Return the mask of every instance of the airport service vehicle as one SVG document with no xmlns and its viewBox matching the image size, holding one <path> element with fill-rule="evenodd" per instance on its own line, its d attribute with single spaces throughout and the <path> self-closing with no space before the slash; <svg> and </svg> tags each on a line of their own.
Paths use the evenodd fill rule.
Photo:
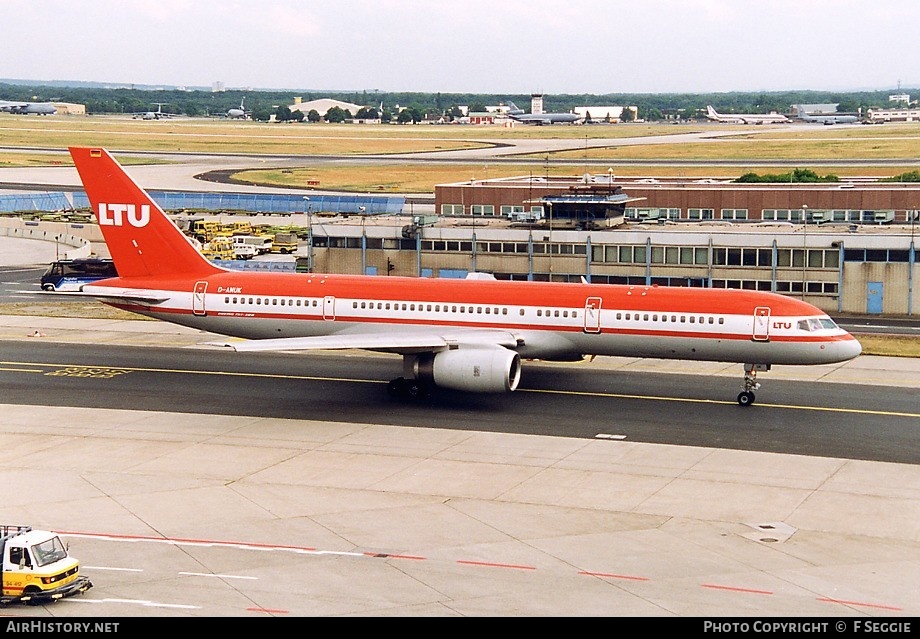
<svg viewBox="0 0 920 639">
<path fill-rule="evenodd" d="M 233 260 L 250 260 L 259 254 L 255 247 L 247 244 L 239 244 L 234 242 L 232 243 L 233 251 Z"/>
<path fill-rule="evenodd" d="M 68 549 L 56 533 L 21 525 L 0 525 L 0 571 L 2 575 L 2 593 L 0 603 L 43 603 L 82 593 L 92 587 L 93 583 L 79 572 L 79 561 L 68 554 Z"/>
<path fill-rule="evenodd" d="M 84 285 L 104 279 L 118 276 L 117 269 L 113 260 L 100 258 L 79 258 L 71 259 L 57 260 L 51 263 L 41 278 L 40 283 L 42 290 L 49 291 L 81 291 Z"/>
<path fill-rule="evenodd" d="M 290 232 L 282 232 L 274 234 L 274 238 L 272 243 L 271 252 L 285 254 L 295 253 L 299 245 L 299 238 L 296 233 Z"/>
<path fill-rule="evenodd" d="M 428 278 L 230 270 L 205 260 L 150 196 L 140 188 L 104 148 L 70 147 L 70 151 L 109 250 L 118 267 L 119 277 L 83 287 L 84 293 L 120 309 L 238 339 L 213 343 L 239 351 L 293 351 L 327 349 L 361 349 L 402 355 L 403 375 L 391 381 L 387 390 L 397 398 L 421 398 L 437 387 L 473 393 L 514 392 L 520 382 L 523 360 L 578 361 L 595 355 L 739 363 L 744 365 L 743 390 L 736 399 L 741 406 L 753 405 L 758 375 L 775 365 L 815 365 L 847 361 L 861 354 L 861 344 L 820 309 L 796 298 L 755 290 L 499 280 L 481 275 L 463 280 Z"/>
<path fill-rule="evenodd" d="M 232 235 L 232 242 L 235 247 L 246 246 L 252 247 L 257 254 L 266 254 L 272 251 L 274 237 L 269 235 Z"/>
<path fill-rule="evenodd" d="M 202 253 L 208 260 L 231 260 L 235 259 L 235 248 L 231 239 L 229 236 L 216 236 L 202 246 Z"/>
</svg>

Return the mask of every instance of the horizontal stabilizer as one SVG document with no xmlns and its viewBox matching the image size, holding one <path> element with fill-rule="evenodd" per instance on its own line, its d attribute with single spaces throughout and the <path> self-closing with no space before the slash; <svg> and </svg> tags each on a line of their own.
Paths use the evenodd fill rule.
<svg viewBox="0 0 920 639">
<path fill-rule="evenodd" d="M 98 293 L 93 293 L 86 291 L 42 291 L 42 294 L 57 297 L 67 296 L 68 297 L 80 297 L 93 299 L 105 302 L 129 304 L 139 304 L 147 306 L 153 306 L 161 304 L 169 299 L 161 294 L 154 294 L 154 292 L 135 289 L 112 289 L 114 290 Z"/>
</svg>

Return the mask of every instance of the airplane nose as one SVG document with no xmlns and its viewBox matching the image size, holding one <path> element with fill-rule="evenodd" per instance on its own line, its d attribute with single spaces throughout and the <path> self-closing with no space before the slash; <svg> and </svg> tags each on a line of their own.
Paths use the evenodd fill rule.
<svg viewBox="0 0 920 639">
<path fill-rule="evenodd" d="M 850 339 L 838 342 L 838 350 L 841 357 L 841 361 L 848 360 L 858 357 L 862 352 L 862 347 L 860 342 L 854 337 L 850 336 Z"/>
</svg>

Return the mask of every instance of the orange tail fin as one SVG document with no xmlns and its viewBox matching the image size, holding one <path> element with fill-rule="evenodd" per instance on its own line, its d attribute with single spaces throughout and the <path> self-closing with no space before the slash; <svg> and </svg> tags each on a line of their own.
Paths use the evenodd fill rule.
<svg viewBox="0 0 920 639">
<path fill-rule="evenodd" d="M 120 278 L 154 276 L 204 276 L 222 271 L 207 260 L 154 201 L 123 169 L 104 148 L 72 147 L 69 149 L 110 253 Z"/>
</svg>

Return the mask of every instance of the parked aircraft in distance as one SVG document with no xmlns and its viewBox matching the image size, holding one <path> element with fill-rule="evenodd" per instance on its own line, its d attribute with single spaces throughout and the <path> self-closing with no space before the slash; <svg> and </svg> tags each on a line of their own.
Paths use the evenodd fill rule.
<svg viewBox="0 0 920 639">
<path fill-rule="evenodd" d="M 772 365 L 814 365 L 847 361 L 861 354 L 861 344 L 820 309 L 800 300 L 774 293 L 748 290 L 498 280 L 482 273 L 462 280 L 407 277 L 231 270 L 217 266 L 204 257 L 150 197 L 103 148 L 73 147 L 69 149 L 119 276 L 85 285 L 82 292 L 116 308 L 221 335 L 247 339 L 216 342 L 237 351 L 292 351 L 322 349 L 362 349 L 403 355 L 403 376 L 390 381 L 388 389 L 394 397 L 422 398 L 436 387 L 476 393 L 513 392 L 520 383 L 523 360 L 577 361 L 596 355 L 744 363 L 743 391 L 736 398 L 741 407 L 753 404 L 757 373 L 770 370 Z"/>
<path fill-rule="evenodd" d="M 550 113 L 528 114 L 518 107 L 511 101 L 507 101 L 506 104 L 509 109 L 507 112 L 508 116 L 515 120 L 523 123 L 539 125 L 562 123 L 577 123 L 582 121 L 582 117 L 574 113 Z"/>
<path fill-rule="evenodd" d="M 775 113 L 767 114 L 719 114 L 710 104 L 707 108 L 706 117 L 711 120 L 725 123 L 748 124 L 783 123 L 788 123 L 790 120 L 784 115 Z"/>
<path fill-rule="evenodd" d="M 841 123 L 857 123 L 859 120 L 858 116 L 850 114 L 829 114 L 809 115 L 801 105 L 794 105 L 795 118 L 807 122 L 821 123 L 827 125 L 831 125 Z"/>
<path fill-rule="evenodd" d="M 240 104 L 239 108 L 232 108 L 228 110 L 225 114 L 227 118 L 234 119 L 249 119 L 249 113 L 244 107 L 244 103 L 245 97 L 243 97 Z"/>
<path fill-rule="evenodd" d="M 56 107 L 51 102 L 24 102 L 0 100 L 0 112 L 7 112 L 15 114 L 27 114 L 54 115 L 57 111 Z"/>
<path fill-rule="evenodd" d="M 141 112 L 133 114 L 133 119 L 154 120 L 166 119 L 174 117 L 174 114 L 166 113 L 162 112 L 162 106 L 168 103 L 152 103 L 158 106 L 157 111 L 153 111 Z"/>
</svg>

